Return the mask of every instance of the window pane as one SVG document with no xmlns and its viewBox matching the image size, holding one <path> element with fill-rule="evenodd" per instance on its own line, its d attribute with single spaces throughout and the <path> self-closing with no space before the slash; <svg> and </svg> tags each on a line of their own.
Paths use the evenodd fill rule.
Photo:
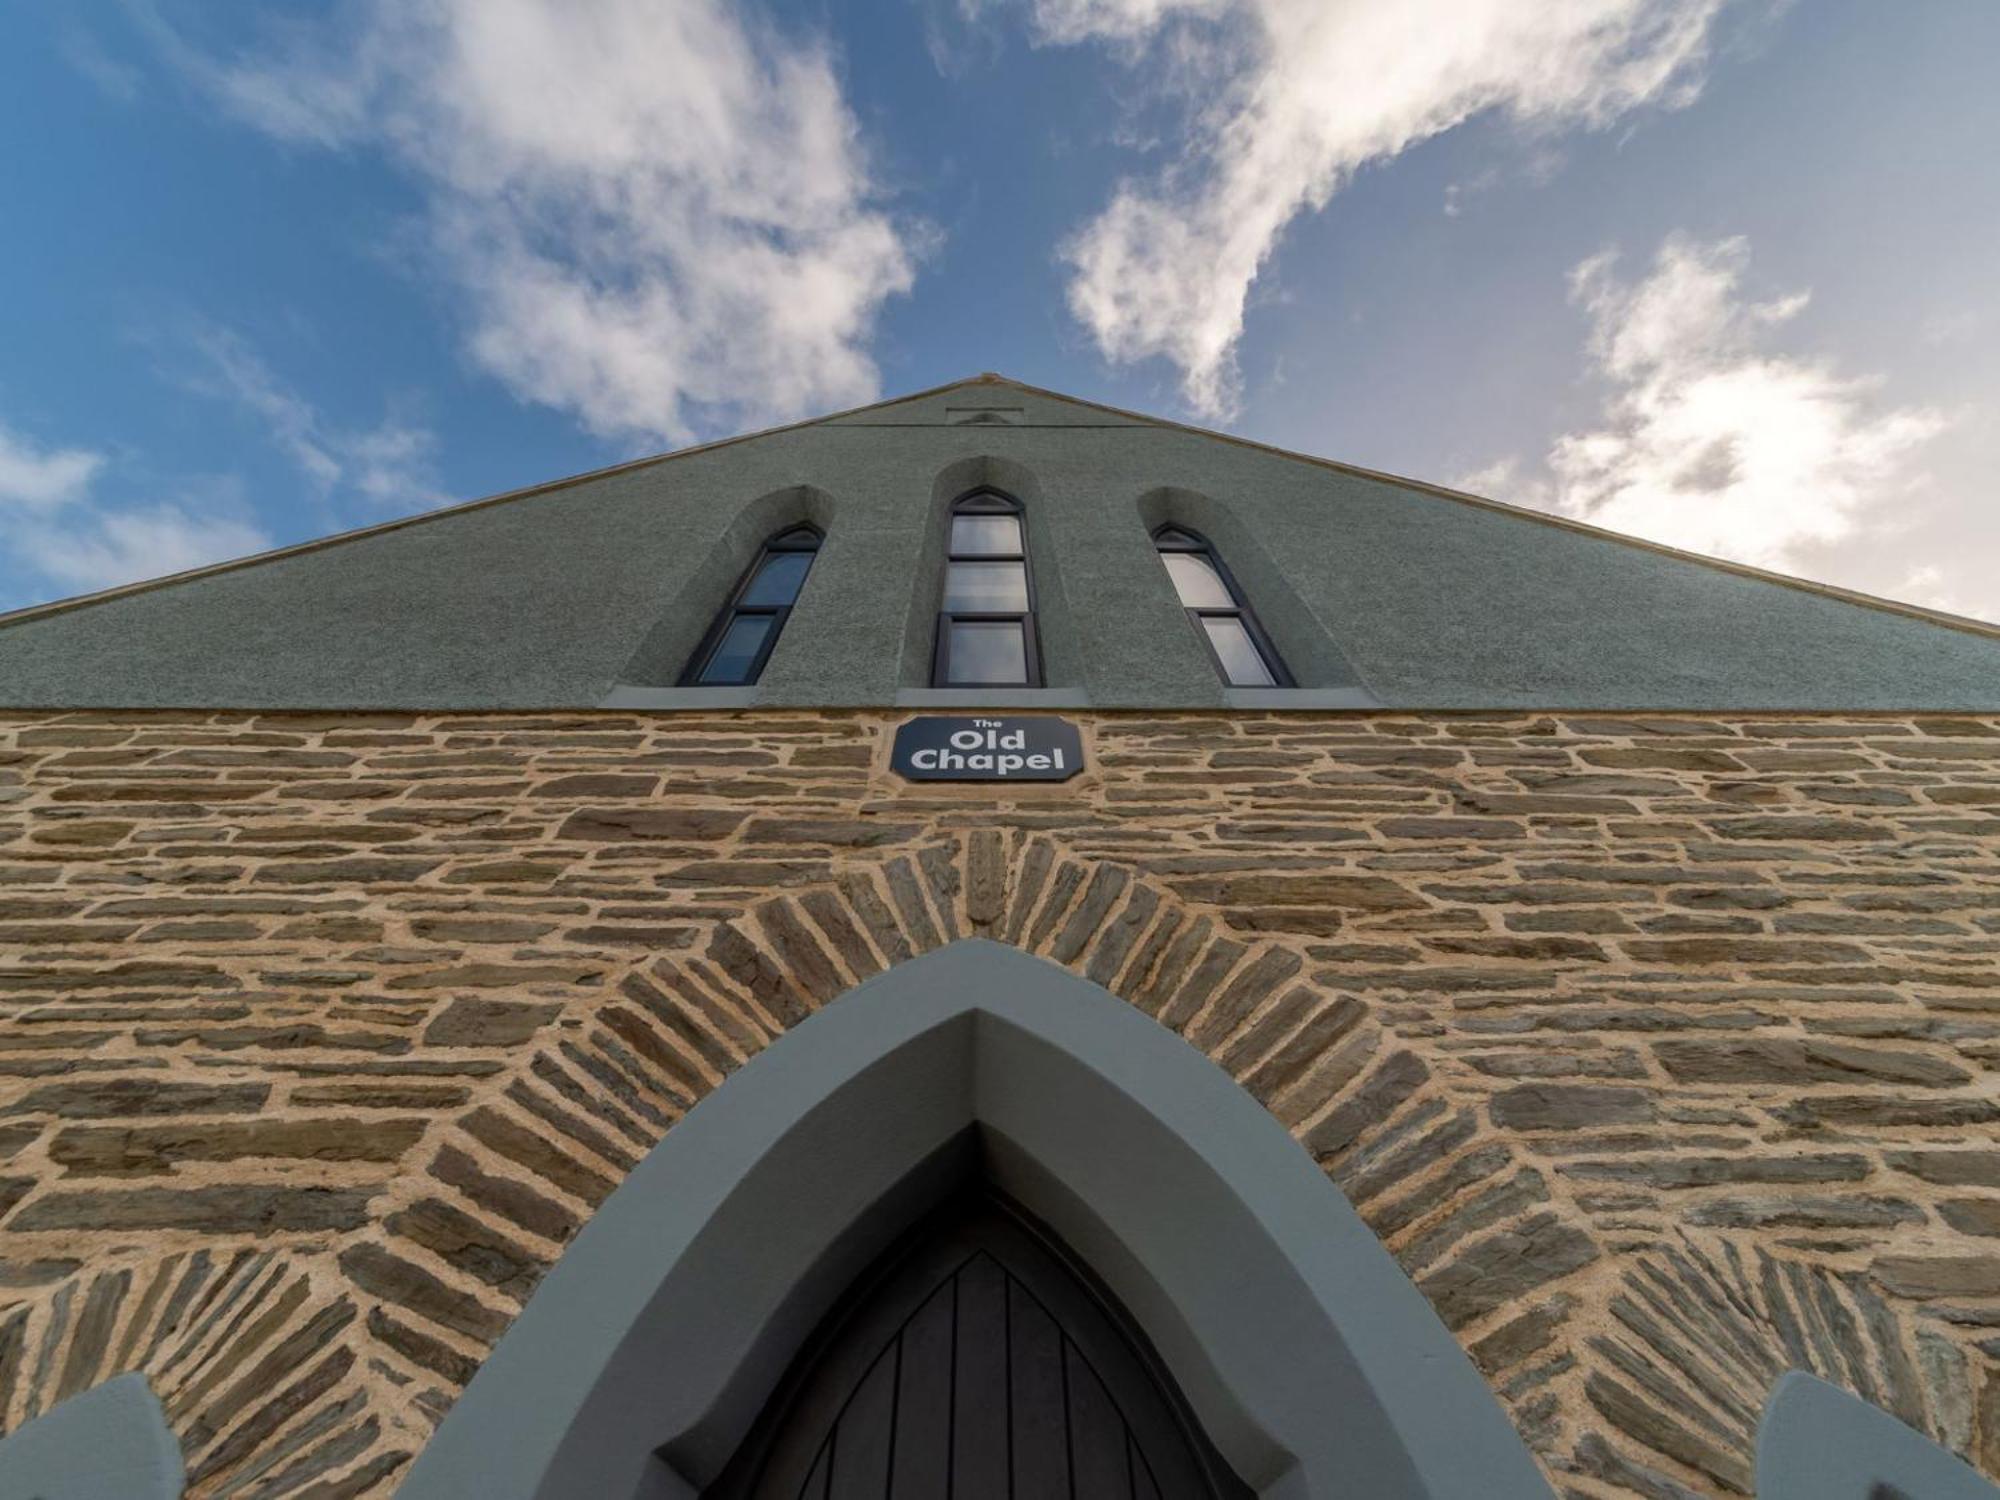
<svg viewBox="0 0 2000 1500">
<path fill-rule="evenodd" d="M 1021 562 L 954 562 L 948 564 L 943 611 L 950 613 L 991 613 L 1024 612 L 1029 608 L 1025 567 Z"/>
<path fill-rule="evenodd" d="M 812 563 L 814 554 L 803 552 L 778 552 L 767 554 L 740 601 L 743 606 L 760 607 L 788 606 L 793 603 Z"/>
<path fill-rule="evenodd" d="M 702 684 L 742 684 L 751 681 L 751 670 L 767 634 L 775 623 L 774 615 L 738 615 L 733 617 L 702 671 L 699 679 Z"/>
<path fill-rule="evenodd" d="M 1200 620 L 1222 665 L 1225 680 L 1232 686 L 1274 686 L 1277 680 L 1239 617 L 1233 616 L 1207 616 Z"/>
<path fill-rule="evenodd" d="M 1028 679 L 1023 623 L 1010 621 L 954 621 L 949 623 L 948 664 L 950 682 L 963 684 L 1025 684 Z"/>
<path fill-rule="evenodd" d="M 1209 560 L 1204 556 L 1188 553 L 1166 553 L 1162 558 L 1183 605 L 1190 608 L 1231 608 L 1236 603 L 1229 590 Z"/>
<path fill-rule="evenodd" d="M 989 556 L 1020 556 L 1023 551 L 1019 518 L 1011 515 L 991 516 L 972 516 L 961 515 L 953 517 L 949 550 L 955 555 Z"/>
</svg>

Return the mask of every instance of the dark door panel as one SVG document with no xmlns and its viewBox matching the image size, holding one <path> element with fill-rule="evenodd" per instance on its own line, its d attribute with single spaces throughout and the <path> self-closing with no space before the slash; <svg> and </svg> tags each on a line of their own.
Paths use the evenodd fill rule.
<svg viewBox="0 0 2000 1500">
<path fill-rule="evenodd" d="M 1252 1493 L 1224 1467 L 1143 1336 L 1099 1284 L 1048 1231 L 998 1194 L 980 1193 L 944 1208 L 859 1279 L 799 1358 L 708 1500 L 1243 1500 Z"/>
</svg>

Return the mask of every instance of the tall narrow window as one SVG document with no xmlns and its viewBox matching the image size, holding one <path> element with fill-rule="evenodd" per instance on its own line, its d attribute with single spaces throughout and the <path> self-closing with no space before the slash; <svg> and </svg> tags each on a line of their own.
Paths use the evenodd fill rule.
<svg viewBox="0 0 2000 1500">
<path fill-rule="evenodd" d="M 1025 546 L 1024 517 L 1019 503 L 994 491 L 979 491 L 959 499 L 952 508 L 943 594 L 935 644 L 933 682 L 939 686 L 1039 686 L 1041 679 L 1031 574 Z"/>
<path fill-rule="evenodd" d="M 1293 686 L 1293 682 L 1234 581 L 1207 541 L 1196 533 L 1174 526 L 1163 526 L 1154 533 L 1155 544 L 1180 599 L 1225 682 L 1233 686 Z"/>
<path fill-rule="evenodd" d="M 770 538 L 738 584 L 693 657 L 682 678 L 682 685 L 747 685 L 757 681 L 802 588 L 823 537 L 810 525 L 799 525 Z"/>
</svg>

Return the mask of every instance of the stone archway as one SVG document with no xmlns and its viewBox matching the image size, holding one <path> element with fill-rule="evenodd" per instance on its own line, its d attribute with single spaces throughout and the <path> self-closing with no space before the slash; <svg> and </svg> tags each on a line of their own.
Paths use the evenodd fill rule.
<svg viewBox="0 0 2000 1500">
<path fill-rule="evenodd" d="M 1910 1181 L 1954 1184 L 1990 1158 L 1964 1146 L 1995 1108 L 1947 1033 L 1890 1046 L 1784 1039 L 1778 1013 L 1738 1004 L 1711 961 L 1735 939 L 1549 936 L 1542 903 L 1589 900 L 1593 919 L 1685 923 L 1671 908 L 1767 897 L 1801 862 L 1788 848 L 1715 887 L 1713 866 L 1683 872 L 1655 843 L 1502 843 L 1478 818 L 1381 820 L 1364 854 L 1273 855 L 1244 841 L 1296 828 L 1246 821 L 1225 855 L 1112 818 L 1157 813 L 1147 776 L 1212 779 L 1231 746 L 1229 775 L 1297 782 L 1307 767 L 1378 798 L 1451 797 L 1483 813 L 1492 772 L 1442 764 L 1492 734 L 1534 735 L 1506 753 L 1632 757 L 1633 726 L 1450 722 L 1428 748 L 1324 730 L 1288 748 L 1215 724 L 1098 726 L 1100 756 L 1127 762 L 1117 786 L 1019 810 L 1003 831 L 916 792 L 846 810 L 869 771 L 871 719 L 833 720 L 671 747 L 705 766 L 696 795 L 663 803 L 623 763 L 633 731 L 590 718 L 508 722 L 396 717 L 50 726 L 28 754 L 55 763 L 74 746 L 286 730 L 312 742 L 296 770 L 265 770 L 202 826 L 258 828 L 257 844 L 118 845 L 134 814 L 179 827 L 165 772 L 44 769 L 51 851 L 28 901 L 88 901 L 92 923 L 154 942 L 66 949 L 6 974 L 25 1016 L 8 1069 L 7 1284 L 0 1292 L 0 1406 L 10 1427 L 123 1369 L 147 1374 L 185 1448 L 193 1495 L 386 1494 L 593 1208 L 693 1103 L 773 1039 L 867 975 L 965 935 L 987 935 L 1091 978 L 1207 1051 L 1311 1151 L 1471 1353 L 1544 1466 L 1582 1494 L 1738 1493 L 1748 1481 L 1749 1431 L 1772 1360 L 1816 1369 L 1992 1467 L 2000 1386 L 1973 1329 L 1942 1317 L 1993 1274 L 1976 1241 L 1914 1219 Z M 302 825 L 287 780 L 390 800 L 397 827 Z M 1674 771 L 1676 816 L 1736 829 L 1735 784 L 1698 767 Z M 1881 874 L 1875 846 L 1831 856 L 1838 881 L 1946 880 L 1946 845 L 1928 870 Z M 838 790 L 783 811 L 763 763 L 785 756 Z M 1783 1216 L 1830 1206 L 1848 1215 L 1849 1249 L 1797 1241 Z M 1853 944 L 1895 964 L 1932 939 L 1889 934 Z M 1699 1202 L 1688 1244 L 1690 1271 L 1657 1226 Z M 1730 1070 L 1779 1079 L 1768 1108 L 1747 1103 Z M 535 759 L 534 795 L 502 779 L 507 756 Z M 373 853 L 312 840 L 412 834 Z M 1875 1027 L 1890 1000 L 1860 997 L 1848 1026 Z M 380 762 L 325 770 L 376 738 Z M 1790 959 L 1839 955 L 1787 938 Z M 51 1032 L 76 1051 L 49 1072 Z M 1938 962 L 1924 983 L 1971 985 Z"/>
<path fill-rule="evenodd" d="M 1524 1500 L 1549 1493 L 1484 1384 L 1424 1300 L 1285 1131 L 1211 1064 L 1101 989 L 999 943 L 968 938 L 890 969 L 801 1024 L 688 1115 L 606 1202 L 494 1352 L 411 1473 L 408 1497 L 693 1496 L 721 1470 L 780 1372 L 838 1292 L 914 1214 L 912 1201 L 968 1126 L 990 1136 L 997 1180 L 1078 1247 L 1142 1321 L 1225 1458 L 1264 1495 L 1292 1500 L 1356 1491 L 1393 1500 L 1438 1500 L 1473 1493 Z"/>
</svg>

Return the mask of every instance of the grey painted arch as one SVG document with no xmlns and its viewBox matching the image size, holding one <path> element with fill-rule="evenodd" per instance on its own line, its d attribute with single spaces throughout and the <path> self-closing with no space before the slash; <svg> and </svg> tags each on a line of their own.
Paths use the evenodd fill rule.
<svg viewBox="0 0 2000 1500">
<path fill-rule="evenodd" d="M 0 1500 L 180 1500 L 185 1485 L 181 1448 L 167 1425 L 163 1409 L 143 1373 L 124 1373 L 64 1401 L 0 1440 Z"/>
<path fill-rule="evenodd" d="M 2000 1491 L 1974 1469 L 1888 1412 L 1805 1371 L 1793 1369 L 1781 1376 L 1768 1396 L 1756 1439 L 1756 1494 L 1759 1500 L 2000 1500 Z"/>
<path fill-rule="evenodd" d="M 970 938 L 881 974 L 794 1028 L 692 1110 L 602 1206 L 477 1374 L 412 1471 L 402 1500 L 694 1497 L 721 1470 L 799 1345 L 850 1280 L 965 1167 L 956 1153 L 974 1129 L 988 1145 L 988 1171 L 1088 1259 L 1147 1331 L 1219 1450 L 1269 1500 L 1363 1494 L 1377 1500 L 1548 1500 L 1549 1490 L 1480 1375 L 1366 1226 L 1281 1125 L 1205 1056 L 1101 988 L 1003 945 Z"/>
</svg>

